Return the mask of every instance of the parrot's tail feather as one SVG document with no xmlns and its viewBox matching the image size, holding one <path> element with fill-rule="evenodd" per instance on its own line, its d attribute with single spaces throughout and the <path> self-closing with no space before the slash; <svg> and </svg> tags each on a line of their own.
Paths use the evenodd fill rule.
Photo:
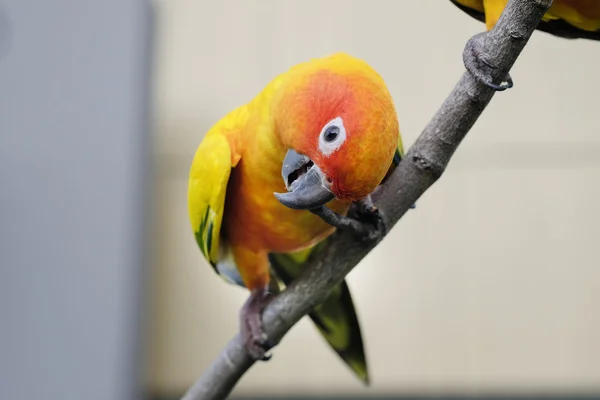
<svg viewBox="0 0 600 400">
<path fill-rule="evenodd" d="M 347 283 L 344 281 L 333 289 L 328 298 L 320 305 L 316 307 L 309 315 L 325 339 L 333 349 L 365 384 L 369 385 L 369 376 L 359 323 Z M 294 254 L 270 254 L 269 258 L 273 272 L 282 283 L 287 286 L 298 276 L 303 269 L 303 265 L 315 251 L 317 247 Z M 321 245 L 316 246 L 321 249 Z"/>
</svg>

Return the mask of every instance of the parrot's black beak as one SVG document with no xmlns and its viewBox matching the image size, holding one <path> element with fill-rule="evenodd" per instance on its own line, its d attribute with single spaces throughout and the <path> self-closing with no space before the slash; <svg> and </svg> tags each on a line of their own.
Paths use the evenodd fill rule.
<svg viewBox="0 0 600 400">
<path fill-rule="evenodd" d="M 324 205 L 335 198 L 334 194 L 330 191 L 326 178 L 321 170 L 306 156 L 300 154 L 294 150 L 289 149 L 285 156 L 282 168 L 282 176 L 288 191 L 287 193 L 275 193 L 275 195 L 280 202 L 286 206 L 293 209 L 313 209 Z"/>
</svg>

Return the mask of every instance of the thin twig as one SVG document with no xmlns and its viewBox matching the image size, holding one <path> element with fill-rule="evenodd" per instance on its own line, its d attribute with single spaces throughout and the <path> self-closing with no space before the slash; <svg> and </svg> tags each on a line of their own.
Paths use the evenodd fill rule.
<svg viewBox="0 0 600 400">
<path fill-rule="evenodd" d="M 466 71 L 456 86 L 384 186 L 373 195 L 373 199 L 386 218 L 386 225 L 391 229 L 411 206 L 442 174 L 456 149 L 494 95 L 494 91 L 478 82 Z M 293 325 L 325 299 L 333 287 L 339 283 L 377 244 L 360 243 L 351 233 L 338 231 L 330 244 L 306 269 L 303 274 L 274 299 L 264 311 L 263 318 L 265 329 L 270 338 L 279 341 Z M 486 60 L 495 67 L 494 80 L 502 79 L 509 71 L 545 12 L 551 6 L 551 0 L 510 0 L 494 29 L 487 35 L 485 43 Z M 239 380 L 254 362 L 247 354 L 238 333 L 230 342 L 209 368 L 195 383 L 181 400 L 209 400 L 226 398 Z"/>
</svg>

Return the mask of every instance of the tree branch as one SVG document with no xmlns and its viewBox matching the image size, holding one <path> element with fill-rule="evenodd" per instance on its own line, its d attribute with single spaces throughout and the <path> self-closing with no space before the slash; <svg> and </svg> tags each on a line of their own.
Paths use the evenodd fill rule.
<svg viewBox="0 0 600 400">
<path fill-rule="evenodd" d="M 456 86 L 389 179 L 373 196 L 373 200 L 385 216 L 387 227 L 392 228 L 417 199 L 441 176 L 454 152 L 496 92 L 481 84 L 466 71 Z M 364 244 L 356 240 L 351 233 L 338 231 L 328 247 L 313 260 L 302 275 L 273 300 L 263 312 L 264 327 L 269 337 L 279 342 L 289 329 L 316 306 L 326 299 L 332 288 L 337 285 L 377 244 Z M 495 28 L 486 35 L 484 45 L 487 62 L 495 67 L 493 75 L 495 81 L 506 76 L 544 14 L 551 4 L 551 0 L 510 0 Z M 255 362 L 248 356 L 238 333 L 228 344 L 220 355 L 184 396 L 182 400 L 208 400 L 226 398 L 241 377 Z"/>
</svg>

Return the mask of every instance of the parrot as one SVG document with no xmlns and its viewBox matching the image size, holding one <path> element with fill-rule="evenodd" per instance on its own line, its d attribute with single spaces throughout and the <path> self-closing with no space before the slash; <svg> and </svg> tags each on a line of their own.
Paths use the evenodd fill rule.
<svg viewBox="0 0 600 400">
<path fill-rule="evenodd" d="M 600 0 L 553 0 L 552 4 L 538 25 L 537 29 L 555 36 L 570 39 L 580 38 L 594 40 L 600 40 Z M 476 37 L 468 43 L 469 49 L 465 53 L 465 65 L 471 74 L 487 86 L 495 90 L 504 90 L 514 85 L 509 74 L 499 86 L 491 81 L 491 67 L 484 62 L 480 63 L 477 59 L 485 58 L 483 54 L 481 37 Z M 449 0 L 458 8 L 480 21 L 485 22 L 487 31 L 492 29 L 500 17 L 509 0 Z"/>
<path fill-rule="evenodd" d="M 338 228 L 313 210 L 326 208 L 342 218 L 351 218 L 348 213 L 352 205 L 362 205 L 369 215 L 382 217 L 370 196 L 393 172 L 405 155 L 394 102 L 382 77 L 365 60 L 340 52 L 298 63 L 272 79 L 257 96 L 223 116 L 204 135 L 197 148 L 190 166 L 188 185 L 188 212 L 193 233 L 201 253 L 216 273 L 229 283 L 248 289 L 249 296 L 240 310 L 240 335 L 249 356 L 255 360 L 268 360 L 267 351 L 275 345 L 267 340 L 262 323 L 262 312 L 272 297 L 291 283 L 302 271 L 307 262 L 321 251 Z M 332 290 L 324 302 L 313 309 L 308 315 L 326 341 L 364 384 L 370 382 L 359 321 L 346 280 Z"/>
</svg>

